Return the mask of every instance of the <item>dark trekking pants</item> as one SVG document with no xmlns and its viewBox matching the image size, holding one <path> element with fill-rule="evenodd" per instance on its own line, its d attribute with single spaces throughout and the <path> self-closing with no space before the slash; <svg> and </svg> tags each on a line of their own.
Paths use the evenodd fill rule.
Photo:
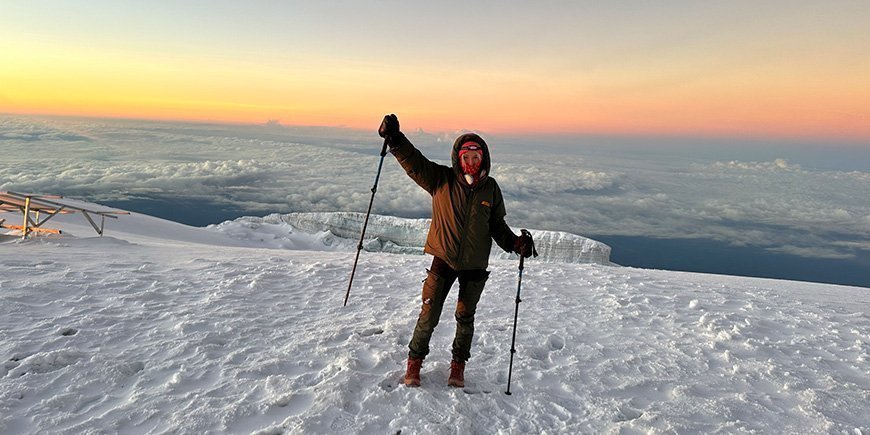
<svg viewBox="0 0 870 435">
<path fill-rule="evenodd" d="M 474 330 L 474 313 L 490 272 L 481 269 L 462 271 L 455 271 L 439 258 L 435 256 L 422 289 L 422 308 L 409 347 L 409 357 L 423 359 L 429 354 L 429 343 L 433 332 L 439 321 L 440 316 L 449 291 L 455 281 L 459 280 L 459 291 L 455 314 L 457 325 L 452 351 L 453 361 L 464 362 L 470 358 L 470 351 Z"/>
</svg>

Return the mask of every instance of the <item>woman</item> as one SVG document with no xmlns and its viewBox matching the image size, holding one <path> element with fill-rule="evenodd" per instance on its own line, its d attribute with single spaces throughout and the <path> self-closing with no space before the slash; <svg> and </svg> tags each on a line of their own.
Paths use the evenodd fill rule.
<svg viewBox="0 0 870 435">
<path fill-rule="evenodd" d="M 454 282 L 459 281 L 459 291 L 455 314 L 457 325 L 452 351 L 452 359 L 448 386 L 463 387 L 465 362 L 469 359 L 474 327 L 474 313 L 489 274 L 486 270 L 493 239 L 503 250 L 529 257 L 533 253 L 533 242 L 530 235 L 516 236 L 504 221 L 506 213 L 502 194 L 496 180 L 489 176 L 491 166 L 489 149 L 485 141 L 477 134 L 467 132 L 456 139 L 451 154 L 452 167 L 436 164 L 421 154 L 400 131 L 399 122 L 395 115 L 386 115 L 379 129 L 380 136 L 385 138 L 391 152 L 412 180 L 432 195 L 432 221 L 427 238 L 424 251 L 434 257 L 422 290 L 422 308 L 409 347 L 409 354 L 404 382 L 408 386 L 419 386 L 422 362 L 428 354 L 431 335 L 438 322 L 447 295 Z"/>
</svg>

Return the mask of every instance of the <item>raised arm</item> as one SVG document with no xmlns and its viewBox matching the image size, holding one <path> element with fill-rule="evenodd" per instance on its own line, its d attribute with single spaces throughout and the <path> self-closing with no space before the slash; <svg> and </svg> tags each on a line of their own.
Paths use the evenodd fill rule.
<svg viewBox="0 0 870 435">
<path fill-rule="evenodd" d="M 386 115 L 379 129 L 379 134 L 385 138 L 391 152 L 412 180 L 432 195 L 436 188 L 447 181 L 447 177 L 452 176 L 452 170 L 448 167 L 432 162 L 417 149 L 413 145 L 400 130 L 398 120 L 395 115 Z"/>
</svg>

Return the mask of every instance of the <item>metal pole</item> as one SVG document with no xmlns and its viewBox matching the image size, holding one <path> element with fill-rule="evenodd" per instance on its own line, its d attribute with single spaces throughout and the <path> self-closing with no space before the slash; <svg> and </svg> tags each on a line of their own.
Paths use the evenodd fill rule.
<svg viewBox="0 0 870 435">
<path fill-rule="evenodd" d="M 26 239 L 28 232 L 29 216 L 31 200 L 30 195 L 25 198 L 25 206 L 23 211 L 24 217 L 24 222 L 22 228 L 22 240 Z"/>
<path fill-rule="evenodd" d="M 510 353 L 511 352 L 510 358 L 508 382 L 507 389 L 504 394 L 511 395 L 510 388 L 514 355 L 516 352 L 515 346 L 518 312 L 519 305 L 521 301 L 520 295 L 521 291 L 522 279 L 524 267 L 524 258 L 521 253 L 518 271 L 518 284 L 517 289 L 515 313 L 513 325 L 513 334 Z"/>
<path fill-rule="evenodd" d="M 388 141 L 385 139 L 380 155 L 380 159 L 377 172 L 371 192 L 372 192 L 360 238 L 347 290 L 343 306 L 346 306 L 348 301 L 350 291 L 357 266 L 360 253 L 363 247 L 363 242 L 371 210 L 383 164 L 384 158 L 387 152 Z"/>
</svg>

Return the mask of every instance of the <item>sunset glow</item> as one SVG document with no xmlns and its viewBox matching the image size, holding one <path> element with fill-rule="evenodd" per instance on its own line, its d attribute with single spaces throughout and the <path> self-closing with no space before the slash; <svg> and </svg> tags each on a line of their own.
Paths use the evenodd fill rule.
<svg viewBox="0 0 870 435">
<path fill-rule="evenodd" d="M 463 24 L 449 21 L 455 10 L 404 6 L 385 7 L 392 28 L 356 22 L 359 5 L 332 12 L 325 6 L 274 6 L 256 1 L 249 7 L 216 5 L 199 19 L 184 19 L 197 6 L 183 2 L 170 12 L 135 11 L 143 6 L 99 2 L 86 6 L 52 2 L 23 2 L 9 6 L 0 17 L 0 112 L 254 123 L 276 120 L 288 125 L 324 125 L 372 128 L 384 113 L 399 113 L 407 127 L 437 131 L 467 128 L 500 133 L 560 133 L 687 135 L 830 138 L 862 142 L 870 141 L 870 33 L 865 26 L 870 7 L 857 1 L 823 5 L 812 2 L 789 2 L 761 8 L 750 3 L 682 9 L 677 5 L 647 5 L 646 15 L 612 6 L 555 6 L 546 12 L 502 11 L 481 6 L 462 12 L 485 21 L 474 33 L 462 35 Z M 742 21 L 750 16 L 770 20 L 764 26 Z"/>
</svg>

